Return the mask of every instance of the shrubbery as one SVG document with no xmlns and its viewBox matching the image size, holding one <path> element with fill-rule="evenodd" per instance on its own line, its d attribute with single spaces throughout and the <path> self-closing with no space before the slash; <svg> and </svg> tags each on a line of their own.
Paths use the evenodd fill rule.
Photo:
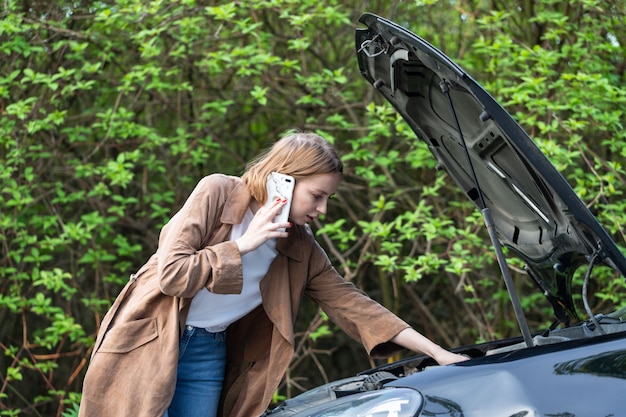
<svg viewBox="0 0 626 417">
<path fill-rule="evenodd" d="M 70 416 L 76 413 L 82 379 L 99 321 L 127 278 L 155 249 L 159 228 L 181 204 L 199 178 L 212 172 L 241 173 L 245 162 L 290 127 L 316 131 L 333 141 L 345 157 L 347 173 L 325 223 L 316 225 L 320 239 L 342 273 L 436 341 L 448 346 L 519 334 L 481 218 L 446 176 L 434 170 L 434 160 L 390 107 L 358 75 L 352 37 L 361 12 L 372 11 L 408 27 L 453 57 L 512 112 L 622 246 L 626 212 L 624 158 L 625 46 L 624 4 L 595 0 L 510 2 L 505 10 L 499 2 L 418 0 L 410 2 L 281 0 L 218 2 L 196 0 L 30 1 L 5 0 L 0 13 L 0 243 L 2 247 L 0 263 L 0 415 Z M 305 306 L 298 321 L 297 355 L 277 398 L 368 366 L 367 358 L 312 306 Z M 547 306 L 520 271 L 515 276 L 534 327 L 545 325 Z M 594 300 L 600 310 L 622 301 L 624 280 L 608 272 Z"/>
</svg>

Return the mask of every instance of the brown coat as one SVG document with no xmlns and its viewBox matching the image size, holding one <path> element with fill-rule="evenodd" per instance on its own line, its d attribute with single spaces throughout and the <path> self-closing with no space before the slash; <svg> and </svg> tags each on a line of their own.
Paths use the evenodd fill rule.
<svg viewBox="0 0 626 417">
<path fill-rule="evenodd" d="M 183 207 L 162 230 L 156 254 L 133 276 L 117 298 L 101 324 L 88 370 L 84 382 L 80 416 L 159 417 L 163 415 L 174 393 L 179 339 L 192 298 L 203 286 L 216 293 L 239 293 L 243 282 L 241 260 L 236 244 L 228 239 L 232 225 L 241 223 L 251 196 L 239 178 L 215 174 L 202 179 Z M 292 359 L 294 340 L 293 327 L 301 297 L 307 295 L 317 302 L 333 321 L 352 337 L 361 342 L 372 356 L 381 357 L 394 353 L 400 347 L 388 341 L 408 325 L 343 279 L 335 270 L 307 226 L 293 226 L 289 238 L 277 242 L 278 255 L 260 283 L 263 305 L 229 327 L 227 334 L 228 364 L 223 393 L 222 415 L 229 417 L 250 417 L 263 414 Z"/>
</svg>

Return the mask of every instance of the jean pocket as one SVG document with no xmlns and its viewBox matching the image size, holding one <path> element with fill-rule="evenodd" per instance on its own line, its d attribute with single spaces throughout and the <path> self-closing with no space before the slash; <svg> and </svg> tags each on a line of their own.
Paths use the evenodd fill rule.
<svg viewBox="0 0 626 417">
<path fill-rule="evenodd" d="M 157 319 L 153 317 L 151 318 L 146 318 L 116 325 L 110 328 L 106 334 L 98 352 L 109 353 L 127 353 L 150 342 L 158 337 Z"/>
</svg>

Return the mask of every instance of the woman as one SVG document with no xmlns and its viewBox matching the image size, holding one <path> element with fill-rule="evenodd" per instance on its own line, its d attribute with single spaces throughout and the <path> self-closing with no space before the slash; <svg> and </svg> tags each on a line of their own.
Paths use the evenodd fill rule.
<svg viewBox="0 0 626 417">
<path fill-rule="evenodd" d="M 79 416 L 186 417 L 221 415 L 245 417 L 258 416 L 265 411 L 293 355 L 294 336 L 293 326 L 301 297 L 307 295 L 317 302 L 333 321 L 352 337 L 361 342 L 372 357 L 386 357 L 403 347 L 432 356 L 440 365 L 466 360 L 436 345 L 341 277 L 332 266 L 307 224 L 326 212 L 328 198 L 337 190 L 343 167 L 335 150 L 320 136 L 309 133 L 294 133 L 281 139 L 266 153 L 251 163 L 241 178 L 215 174 L 201 180 L 181 209 L 162 229 L 157 252 L 130 279 L 102 321 L 84 384 Z M 271 171 L 291 175 L 296 183 L 291 203 L 289 222 L 277 223 L 272 221 L 287 202 L 282 198 L 261 206 L 267 197 L 266 182 Z"/>
</svg>

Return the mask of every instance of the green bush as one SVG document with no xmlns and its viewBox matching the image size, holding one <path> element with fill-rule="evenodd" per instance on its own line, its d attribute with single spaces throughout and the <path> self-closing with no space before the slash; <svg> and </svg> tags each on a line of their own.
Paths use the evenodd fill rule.
<svg viewBox="0 0 626 417">
<path fill-rule="evenodd" d="M 519 334 L 481 217 L 445 175 L 437 172 L 428 150 L 357 72 L 353 36 L 359 15 L 367 10 L 395 20 L 429 40 L 462 65 L 512 112 L 622 246 L 624 217 L 624 135 L 622 127 L 624 98 L 624 7 L 620 2 L 538 0 L 513 2 L 504 10 L 499 2 L 418 0 L 412 2 L 279 0 L 222 2 L 196 0 L 30 1 L 5 0 L 0 15 L 0 242 L 2 249 L 0 263 L 0 415 L 76 415 L 82 381 L 99 322 L 128 277 L 155 251 L 159 230 L 202 176 L 214 172 L 241 174 L 245 162 L 291 127 L 316 131 L 333 141 L 346 161 L 346 175 L 325 222 L 313 226 L 342 274 L 446 347 Z M 312 305 L 305 304 L 297 323 L 296 357 L 276 398 L 287 397 L 316 384 L 363 369 L 371 364 L 354 342 L 349 341 Z M 535 294 L 518 263 L 511 262 L 533 328 L 544 326 L 549 309 L 541 296 Z M 622 303 L 623 278 L 606 271 L 593 298 L 599 310 Z"/>
</svg>

